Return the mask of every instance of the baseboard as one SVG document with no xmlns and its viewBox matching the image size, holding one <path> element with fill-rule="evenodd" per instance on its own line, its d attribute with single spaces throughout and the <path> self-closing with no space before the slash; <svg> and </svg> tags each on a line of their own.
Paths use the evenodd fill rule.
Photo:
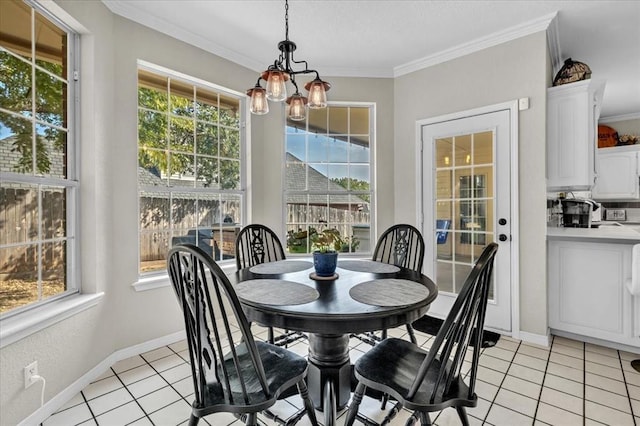
<svg viewBox="0 0 640 426">
<path fill-rule="evenodd" d="M 549 334 L 543 335 L 536 334 L 522 331 L 519 331 L 519 335 L 518 338 L 522 341 L 539 345 L 546 347 L 550 347 L 551 342 L 551 338 Z"/>
<path fill-rule="evenodd" d="M 585 336 L 558 330 L 555 329 L 551 330 L 552 334 L 574 340 L 580 341 L 614 349 L 623 351 L 635 354 L 640 354 L 640 348 L 636 346 L 626 345 L 626 344 L 609 341 L 604 340 Z"/>
<path fill-rule="evenodd" d="M 76 395 L 99 377 L 113 365 L 119 361 L 177 342 L 186 338 L 184 330 L 172 334 L 116 351 L 110 355 L 62 391 L 47 401 L 44 405 L 18 424 L 18 426 L 25 426 L 38 425 L 43 422 Z"/>
</svg>

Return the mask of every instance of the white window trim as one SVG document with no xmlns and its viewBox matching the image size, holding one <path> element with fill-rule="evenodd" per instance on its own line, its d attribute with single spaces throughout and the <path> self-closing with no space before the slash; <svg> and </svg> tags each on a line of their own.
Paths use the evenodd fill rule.
<svg viewBox="0 0 640 426">
<path fill-rule="evenodd" d="M 148 274 L 144 276 L 140 276 L 138 280 L 131 285 L 136 292 L 146 291 L 151 290 L 168 287 L 171 285 L 170 279 L 167 273 L 157 273 L 152 275 Z M 226 275 L 230 275 L 236 272 L 236 265 L 234 261 L 228 261 L 224 263 L 217 263 Z"/>
<path fill-rule="evenodd" d="M 64 297 L 46 304 L 41 307 L 23 312 L 4 319 L 0 323 L 0 348 L 7 346 L 63 320 L 71 317 L 85 310 L 97 305 L 103 297 L 104 292 L 92 294 L 82 294 Z"/>
</svg>

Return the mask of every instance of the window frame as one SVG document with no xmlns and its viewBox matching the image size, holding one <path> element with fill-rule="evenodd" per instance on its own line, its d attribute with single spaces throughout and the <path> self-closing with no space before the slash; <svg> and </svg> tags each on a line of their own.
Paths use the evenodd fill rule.
<svg viewBox="0 0 640 426">
<path fill-rule="evenodd" d="M 369 108 L 369 172 L 370 182 L 369 193 L 370 197 L 369 208 L 370 221 L 369 226 L 369 249 L 367 250 L 343 253 L 339 256 L 356 257 L 365 257 L 372 254 L 376 242 L 375 238 L 377 225 L 376 218 L 376 204 L 377 200 L 376 191 L 376 106 L 376 102 L 340 101 L 331 101 L 327 103 L 327 108 L 336 107 L 344 107 Z M 294 252 L 289 252 L 287 248 L 287 235 L 289 224 L 287 218 L 287 199 L 289 195 L 353 195 L 357 196 L 362 194 L 362 191 L 356 191 L 348 190 L 336 192 L 334 191 L 295 191 L 287 190 L 286 175 L 286 171 L 282 177 L 282 219 L 284 234 L 282 237 L 283 245 L 287 256 L 296 257 L 309 256 L 310 253 L 298 254 Z M 287 160 L 287 130 L 288 124 L 285 116 L 283 128 L 283 132 L 284 140 L 282 154 L 282 163 L 286 168 Z M 305 132 L 309 128 L 308 125 L 309 116 L 308 113 L 304 120 L 299 123 L 305 123 Z M 309 164 L 309 161 L 304 161 L 305 166 Z M 307 220 L 307 225 L 312 223 Z M 308 146 L 306 150 L 308 153 Z"/>
<path fill-rule="evenodd" d="M 247 98 L 245 94 L 153 63 L 142 60 L 137 60 L 137 72 L 141 70 L 176 80 L 182 83 L 191 85 L 219 93 L 234 98 L 238 101 L 239 141 L 240 156 L 239 189 L 188 188 L 177 186 L 140 186 L 139 177 L 137 181 L 137 257 L 138 279 L 133 285 L 136 291 L 143 291 L 170 285 L 166 269 L 146 272 L 141 271 L 140 234 L 141 192 L 168 193 L 171 199 L 173 193 L 212 194 L 238 196 L 240 205 L 239 211 L 240 221 L 237 225 L 240 229 L 246 223 L 248 204 L 248 168 L 250 127 L 248 122 L 249 118 L 247 114 Z M 221 267 L 225 270 L 235 266 L 235 259 L 225 259 L 218 262 Z M 136 137 L 136 153 L 135 164 L 138 169 L 139 138 Z M 140 103 L 136 100 L 136 114 L 140 109 Z M 140 85 L 136 83 L 136 95 Z M 135 122 L 139 125 L 138 117 Z"/>
<path fill-rule="evenodd" d="M 34 1 L 24 0 L 24 4 L 31 9 L 31 52 L 33 53 L 35 36 L 36 12 L 67 35 L 67 74 L 64 79 L 67 85 L 66 102 L 67 107 L 66 116 L 68 124 L 66 128 L 66 177 L 56 177 L 39 174 L 34 168 L 30 173 L 0 172 L 0 181 L 15 184 L 32 185 L 38 196 L 38 217 L 41 218 L 41 191 L 46 188 L 61 189 L 65 192 L 65 217 L 66 231 L 63 237 L 46 238 L 39 220 L 38 237 L 30 242 L 30 245 L 37 245 L 39 253 L 43 244 L 62 241 L 66 244 L 65 283 L 66 289 L 61 293 L 42 299 L 42 295 L 38 294 L 38 300 L 13 309 L 0 315 L 2 347 L 22 337 L 47 326 L 49 319 L 64 315 L 67 308 L 74 311 L 86 309 L 86 300 L 92 306 L 101 295 L 93 295 L 86 298 L 76 298 L 82 293 L 79 254 L 80 238 L 79 234 L 80 212 L 79 194 L 80 190 L 79 170 L 80 166 L 80 100 L 80 84 L 79 80 L 80 60 L 80 33 L 64 20 Z M 26 62 L 23 57 L 4 47 L 2 51 L 30 65 L 33 74 L 37 69 L 50 76 L 50 73 L 36 63 L 38 59 L 37 54 L 31 54 L 31 58 Z M 42 121 L 33 115 L 29 117 L 20 116 L 32 124 L 65 129 Z M 37 270 L 38 281 L 42 278 L 43 266 L 39 258 Z M 2 110 L 6 114 L 17 115 L 9 110 Z M 38 83 L 32 79 L 32 88 Z M 16 244 L 8 244 L 4 247 L 16 246 Z M 34 166 L 36 161 L 32 156 Z"/>
</svg>

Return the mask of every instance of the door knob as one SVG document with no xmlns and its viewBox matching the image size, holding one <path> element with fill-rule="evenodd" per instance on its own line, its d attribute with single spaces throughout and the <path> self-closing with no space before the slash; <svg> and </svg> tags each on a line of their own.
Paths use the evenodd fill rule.
<svg viewBox="0 0 640 426">
<path fill-rule="evenodd" d="M 506 234 L 500 234 L 498 238 L 499 240 L 499 241 L 503 242 L 508 240 L 508 238 Z"/>
<path fill-rule="evenodd" d="M 498 225 L 503 225 L 503 226 L 507 224 L 507 220 L 504 218 L 500 218 L 498 222 L 500 224 Z"/>
</svg>

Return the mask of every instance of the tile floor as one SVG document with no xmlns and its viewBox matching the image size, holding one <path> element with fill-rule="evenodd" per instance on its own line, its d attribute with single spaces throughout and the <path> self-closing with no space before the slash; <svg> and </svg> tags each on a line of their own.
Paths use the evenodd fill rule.
<svg viewBox="0 0 640 426">
<path fill-rule="evenodd" d="M 468 410 L 471 424 L 504 426 L 527 425 L 640 425 L 640 374 L 631 368 L 629 361 L 640 356 L 628 353 L 555 336 L 550 349 L 502 337 L 497 346 L 482 350 L 476 391 L 479 397 L 478 406 Z M 186 342 L 183 341 L 118 362 L 44 422 L 44 426 L 65 425 L 187 425 L 193 393 Z M 242 425 L 232 415 L 216 413 L 201 420 L 200 425 Z M 301 404 L 300 398 L 296 396 L 279 402 L 274 409 L 281 417 L 289 417 Z M 365 398 L 360 412 L 379 422 L 384 416 L 378 401 Z M 452 408 L 431 415 L 432 422 L 437 425 L 457 425 L 460 421 Z M 367 350 L 370 346 L 351 338 L 351 356 L 353 362 Z M 304 340 L 289 346 L 292 351 L 306 356 L 308 346 Z M 403 411 L 392 421 L 391 425 L 402 425 L 411 413 Z M 420 344 L 428 349 L 432 337 L 416 332 Z M 390 331 L 390 336 L 405 337 L 406 329 L 401 327 Z M 267 334 L 256 326 L 256 338 L 264 338 Z M 275 423 L 259 416 L 259 424 L 270 425 Z M 337 423 L 343 426 L 345 415 L 342 411 Z M 305 416 L 298 424 L 304 426 L 310 424 Z M 318 412 L 318 420 L 322 422 L 322 415 Z"/>
</svg>

